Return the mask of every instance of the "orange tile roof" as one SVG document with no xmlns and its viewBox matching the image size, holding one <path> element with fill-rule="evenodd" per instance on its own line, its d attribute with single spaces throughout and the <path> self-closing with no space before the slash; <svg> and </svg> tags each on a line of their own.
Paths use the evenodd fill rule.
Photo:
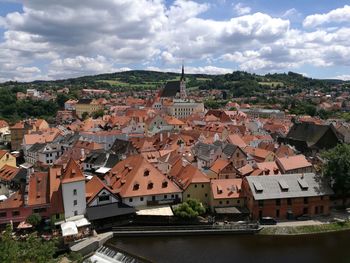
<svg viewBox="0 0 350 263">
<path fill-rule="evenodd" d="M 20 169 L 15 167 L 10 166 L 6 164 L 0 170 L 0 179 L 6 181 L 11 181 L 16 176 Z"/>
<path fill-rule="evenodd" d="M 244 148 L 244 152 L 251 155 L 251 156 L 260 158 L 265 159 L 267 158 L 269 154 L 273 153 L 273 152 L 266 150 L 258 148 L 250 147 L 252 146 L 248 146 Z"/>
<path fill-rule="evenodd" d="M 247 146 L 247 144 L 243 141 L 242 137 L 237 134 L 230 134 L 227 139 L 229 142 L 235 145 L 241 147 L 239 148 L 243 148 Z"/>
<path fill-rule="evenodd" d="M 50 209 L 50 213 L 55 214 L 63 213 L 64 211 L 63 200 L 61 187 L 61 183 L 62 169 L 60 168 L 50 168 L 49 173 L 49 198 L 51 206 Z"/>
<path fill-rule="evenodd" d="M 308 161 L 304 155 L 300 154 L 301 155 L 287 156 L 289 157 L 279 158 L 277 159 L 277 163 L 282 166 L 282 168 L 286 171 L 302 168 L 307 167 L 312 167 L 312 164 Z"/>
<path fill-rule="evenodd" d="M 63 173 L 62 182 L 63 183 L 67 183 L 85 180 L 85 176 L 83 174 L 79 165 L 72 159 L 70 159 Z"/>
<path fill-rule="evenodd" d="M 213 164 L 210 169 L 212 171 L 217 174 L 221 172 L 219 171 L 222 171 L 226 166 L 230 164 L 230 162 L 226 160 L 222 159 L 217 159 Z"/>
<path fill-rule="evenodd" d="M 178 174 L 174 176 L 173 180 L 183 189 L 185 189 L 192 183 L 209 183 L 210 179 L 202 172 L 196 167 L 192 165 L 188 164 L 187 166 L 183 167 L 179 170 Z"/>
<path fill-rule="evenodd" d="M 243 177 L 244 176 L 251 174 L 254 170 L 252 166 L 248 164 L 246 164 L 246 165 L 238 169 L 241 173 Z"/>
<path fill-rule="evenodd" d="M 17 191 L 17 192 L 13 194 L 7 199 L 2 202 L 0 202 L 0 209 L 7 209 L 14 208 L 18 208 L 22 206 L 24 202 L 22 194 L 20 191 Z"/>
<path fill-rule="evenodd" d="M 49 202 L 48 196 L 49 194 L 48 189 L 49 191 L 48 173 L 44 172 L 36 172 L 31 175 L 29 182 L 28 201 L 28 205 L 33 205 L 48 204 Z"/>
<path fill-rule="evenodd" d="M 269 175 L 280 174 L 279 168 L 278 167 L 276 163 L 277 162 L 271 161 L 273 162 L 266 162 L 256 163 L 257 168 L 261 170 L 265 175 Z"/>
<path fill-rule="evenodd" d="M 93 176 L 93 178 L 89 181 L 86 184 L 86 193 L 87 203 L 91 202 L 95 197 L 102 189 L 106 189 L 107 190 L 111 193 L 113 193 L 112 189 L 111 189 L 102 181 L 97 177 L 99 176 Z"/>
<path fill-rule="evenodd" d="M 243 195 L 241 191 L 242 179 L 238 178 L 239 179 L 219 179 L 211 180 L 211 189 L 214 200 L 215 199 L 239 198 L 243 196 Z"/>
<path fill-rule="evenodd" d="M 133 155 L 115 165 L 106 176 L 107 181 L 113 190 L 113 192 L 118 192 L 123 198 L 127 197 L 140 196 L 155 195 L 171 193 L 178 193 L 182 191 L 178 187 L 151 164 L 144 159 L 141 155 Z"/>
</svg>

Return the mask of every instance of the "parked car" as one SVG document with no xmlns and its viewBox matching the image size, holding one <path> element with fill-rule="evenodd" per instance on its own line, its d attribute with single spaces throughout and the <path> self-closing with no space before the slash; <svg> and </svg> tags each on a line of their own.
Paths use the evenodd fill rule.
<svg viewBox="0 0 350 263">
<path fill-rule="evenodd" d="M 296 218 L 298 221 L 304 221 L 311 220 L 311 217 L 310 216 L 305 214 L 306 215 L 302 215 Z"/>
<path fill-rule="evenodd" d="M 263 225 L 276 225 L 277 223 L 277 222 L 274 218 L 270 217 L 262 217 L 259 221 L 260 224 Z"/>
</svg>

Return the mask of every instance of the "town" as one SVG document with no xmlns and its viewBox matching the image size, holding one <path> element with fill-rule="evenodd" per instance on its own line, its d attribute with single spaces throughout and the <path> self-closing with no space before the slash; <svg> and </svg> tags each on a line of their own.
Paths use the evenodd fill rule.
<svg viewBox="0 0 350 263">
<path fill-rule="evenodd" d="M 95 234 L 134 225 L 192 225 L 195 221 L 206 225 L 232 222 L 257 222 L 271 224 L 330 216 L 333 209 L 349 204 L 350 200 L 339 194 L 323 174 L 326 161 L 323 152 L 350 142 L 350 127 L 344 120 L 335 118 L 323 119 L 316 116 L 291 114 L 286 110 L 244 103 L 240 99 L 228 100 L 222 108 L 214 109 L 205 105 L 203 97 L 195 90 L 188 89 L 184 65 L 179 79 L 167 81 L 156 90 L 141 90 L 131 95 L 118 93 L 114 94 L 108 89 L 94 88 L 80 89 L 78 99 L 67 99 L 53 121 L 28 116 L 10 125 L 4 119 L 0 121 L 1 141 L 4 149 L 0 151 L 0 224 L 3 229 L 9 224 L 20 233 L 36 229 L 47 238 L 60 238 L 65 245 L 72 245 Z M 348 107 L 348 93 L 344 92 L 334 98 L 334 92 L 327 94 L 315 91 L 311 95 L 320 102 L 320 107 Z M 17 100 L 53 100 L 60 94 L 68 94 L 70 88 L 66 87 L 53 94 L 43 93 L 33 88 L 17 93 Z M 210 96 L 216 93 L 223 97 L 220 90 L 211 90 Z"/>
</svg>

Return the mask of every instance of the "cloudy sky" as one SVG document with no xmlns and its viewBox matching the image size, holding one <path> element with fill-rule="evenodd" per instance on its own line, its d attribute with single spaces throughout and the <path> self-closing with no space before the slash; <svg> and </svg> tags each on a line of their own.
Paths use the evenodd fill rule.
<svg viewBox="0 0 350 263">
<path fill-rule="evenodd" d="M 186 72 L 215 74 L 241 70 L 258 73 L 295 71 L 315 78 L 335 78 L 350 79 L 350 0 L 295 0 L 291 1 L 271 0 L 249 0 L 245 1 L 213 0 L 174 0 L 28 0 L 22 1 L 0 0 L 0 82 L 8 80 L 28 81 L 36 79 L 54 79 L 134 69 L 146 69 L 166 71 L 179 71 L 183 59 L 186 65 Z"/>
</svg>

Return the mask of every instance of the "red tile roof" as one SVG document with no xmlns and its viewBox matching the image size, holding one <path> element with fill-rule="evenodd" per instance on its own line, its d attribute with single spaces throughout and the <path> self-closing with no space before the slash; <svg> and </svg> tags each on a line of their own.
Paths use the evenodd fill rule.
<svg viewBox="0 0 350 263">
<path fill-rule="evenodd" d="M 144 159 L 141 155 L 133 155 L 115 165 L 106 176 L 106 180 L 113 190 L 114 193 L 118 192 L 123 198 L 127 197 L 140 196 L 154 195 L 172 193 L 178 193 L 182 191 L 179 188 L 151 164 Z"/>
<path fill-rule="evenodd" d="M 83 174 L 79 165 L 72 159 L 70 159 L 63 173 L 62 182 L 63 183 L 68 183 L 72 182 L 81 181 L 85 180 L 85 176 Z"/>
<path fill-rule="evenodd" d="M 183 189 L 185 189 L 192 183 L 209 183 L 210 179 L 196 167 L 192 165 L 188 164 L 188 165 L 179 170 L 178 174 L 174 176 L 173 180 Z"/>
<path fill-rule="evenodd" d="M 215 199 L 239 198 L 242 197 L 241 187 L 242 183 L 242 179 L 238 178 L 239 179 L 221 179 L 211 180 L 211 189 L 214 200 Z"/>
</svg>

